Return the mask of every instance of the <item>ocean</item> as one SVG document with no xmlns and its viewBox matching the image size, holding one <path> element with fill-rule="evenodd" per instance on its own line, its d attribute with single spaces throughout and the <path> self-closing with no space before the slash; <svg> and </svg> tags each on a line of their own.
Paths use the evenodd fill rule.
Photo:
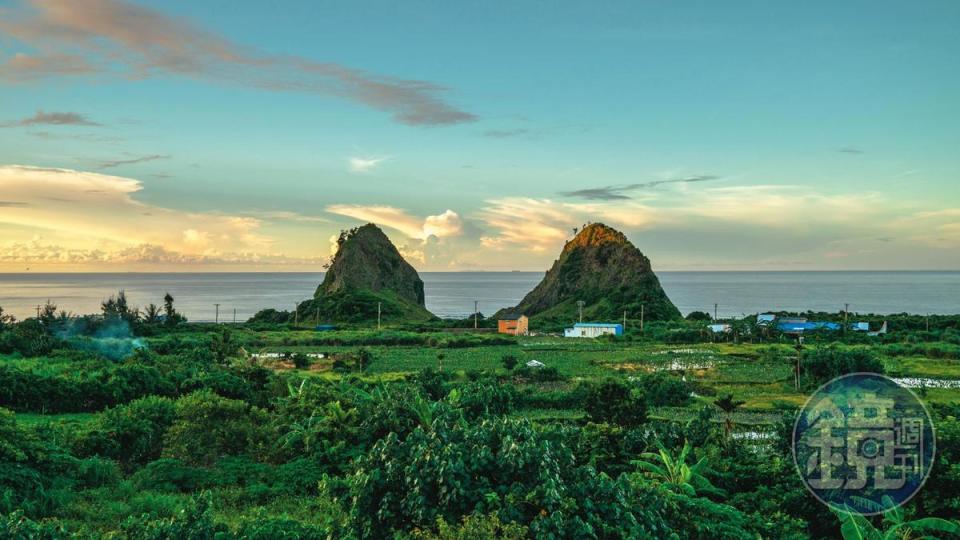
<svg viewBox="0 0 960 540">
<path fill-rule="evenodd" d="M 960 314 L 960 271 L 873 271 L 799 272 L 657 272 L 662 284 L 671 299 L 684 314 L 697 310 L 713 313 L 715 303 L 720 316 L 735 316 L 769 310 L 807 311 L 839 311 L 849 302 L 851 312 L 883 314 L 905 312 L 921 314 Z M 296 302 L 310 298 L 323 277 L 323 273 L 0 273 L 0 304 L 6 312 L 22 318 L 35 314 L 37 305 L 50 300 L 63 309 L 78 314 L 97 313 L 102 300 L 124 288 L 132 305 L 161 304 L 164 293 L 170 291 L 178 309 L 192 321 L 213 321 L 219 304 L 219 321 L 242 321 L 263 308 L 292 309 Z M 543 272 L 422 272 L 428 309 L 440 317 L 465 317 L 473 312 L 473 304 L 476 300 L 482 313 L 491 314 L 501 308 L 514 305 L 540 281 Z"/>
</svg>

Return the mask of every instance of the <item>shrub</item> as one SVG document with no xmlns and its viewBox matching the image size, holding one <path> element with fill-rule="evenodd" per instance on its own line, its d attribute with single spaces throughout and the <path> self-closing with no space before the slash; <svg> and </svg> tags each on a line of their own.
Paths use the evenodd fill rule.
<svg viewBox="0 0 960 540">
<path fill-rule="evenodd" d="M 883 362 L 878 358 L 867 347 L 857 347 L 847 348 L 835 345 L 804 350 L 801 365 L 801 374 L 809 381 L 815 384 L 820 384 L 840 376 L 851 373 L 862 372 L 884 373 Z"/>
<path fill-rule="evenodd" d="M 628 427 L 637 426 L 644 423 L 647 418 L 647 402 L 646 398 L 641 390 L 630 386 L 619 380 L 613 379 L 607 379 L 601 383 L 590 386 L 587 394 L 584 407 L 588 417 L 594 423 L 611 423 Z"/>
<path fill-rule="evenodd" d="M 265 411 L 238 400 L 227 399 L 208 391 L 200 391 L 181 398 L 175 403 L 176 419 L 164 436 L 164 456 L 181 459 L 190 464 L 211 465 L 221 456 L 257 454 L 263 451 L 268 440 L 265 428 L 269 418 Z"/>
<path fill-rule="evenodd" d="M 645 394 L 649 404 L 655 406 L 684 406 L 690 401 L 691 386 L 678 377 L 662 372 L 650 373 L 639 378 L 639 385 Z"/>
<path fill-rule="evenodd" d="M 450 392 L 449 400 L 453 406 L 461 408 L 468 419 L 475 419 L 482 418 L 492 415 L 505 415 L 513 411 L 517 396 L 516 391 L 512 385 L 502 385 L 492 381 L 478 381 L 465 384 Z"/>
</svg>

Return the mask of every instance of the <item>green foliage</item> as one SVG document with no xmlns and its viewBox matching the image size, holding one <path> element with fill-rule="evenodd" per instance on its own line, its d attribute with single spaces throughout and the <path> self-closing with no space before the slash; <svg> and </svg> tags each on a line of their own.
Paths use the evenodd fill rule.
<svg viewBox="0 0 960 540">
<path fill-rule="evenodd" d="M 882 505 L 878 505 L 876 511 L 883 511 L 882 529 L 877 528 L 865 517 L 855 512 L 832 509 L 835 515 L 839 518 L 841 526 L 840 531 L 845 540 L 883 540 L 901 538 L 912 538 L 922 534 L 924 538 L 931 538 L 930 534 L 936 535 L 943 534 L 954 536 L 960 535 L 960 522 L 938 518 L 923 518 L 908 520 L 902 509 L 895 505 L 889 497 L 885 495 Z"/>
<path fill-rule="evenodd" d="M 633 491 L 630 483 L 614 481 L 588 467 L 577 466 L 571 451 L 548 434 L 539 433 L 528 421 L 509 419 L 486 419 L 474 424 L 435 422 L 431 430 L 417 428 L 403 439 L 392 433 L 376 443 L 358 464 L 357 473 L 351 478 L 352 518 L 359 534 L 364 537 L 388 537 L 394 532 L 412 527 L 429 528 L 441 518 L 448 522 L 457 521 L 459 516 L 500 510 L 500 518 L 529 525 L 532 535 L 538 537 L 577 537 L 590 531 L 603 538 L 616 531 L 625 536 L 642 536 L 664 527 L 652 506 L 632 504 Z"/>
<path fill-rule="evenodd" d="M 231 330 L 225 326 L 211 336 L 210 349 L 218 363 L 223 363 L 229 358 L 237 355 L 240 349 L 239 343 L 234 339 Z"/>
<path fill-rule="evenodd" d="M 265 450 L 269 436 L 265 429 L 268 419 L 267 413 L 242 401 L 223 398 L 209 391 L 199 391 L 181 398 L 175 404 L 175 419 L 164 435 L 164 456 L 179 459 L 191 464 L 210 465 L 223 455 L 236 455 L 259 454 Z"/>
<path fill-rule="evenodd" d="M 121 530 L 130 540 L 212 540 L 217 537 L 217 533 L 226 532 L 225 527 L 215 525 L 212 504 L 212 496 L 208 493 L 201 493 L 188 508 L 171 518 L 161 519 L 152 519 L 147 515 L 129 518 L 121 524 Z"/>
<path fill-rule="evenodd" d="M 415 530 L 412 535 L 414 539 L 431 540 L 522 540 L 528 537 L 528 528 L 515 523 L 503 524 L 495 513 L 484 515 L 477 514 L 465 516 L 459 524 L 451 525 L 441 517 L 437 519 L 436 532 Z"/>
<path fill-rule="evenodd" d="M 70 412 L 95 411 L 147 395 L 171 395 L 175 393 L 175 389 L 168 379 L 155 367 L 136 364 L 125 364 L 117 365 L 110 363 L 99 369 L 60 374 L 40 369 L 27 370 L 0 364 L 0 406 L 5 406 L 18 410 L 28 410 L 48 412 Z"/>
<path fill-rule="evenodd" d="M 42 357 L 23 358 L 8 347 L 19 323 L 0 331 L 0 402 L 23 412 L 16 416 L 0 409 L 0 537 L 61 538 L 69 534 L 97 538 L 448 538 L 826 538 L 841 532 L 796 476 L 789 436 L 803 392 L 793 392 L 794 349 L 786 344 L 663 346 L 665 336 L 687 343 L 703 340 L 694 323 L 649 323 L 643 336 L 610 340 L 570 340 L 440 332 L 430 323 L 408 330 L 342 330 L 322 332 L 232 325 L 225 340 L 222 326 L 138 321 L 147 346 L 119 363 L 79 344 L 111 331 L 130 333 L 122 323 L 105 326 L 99 317 L 64 319 L 53 307 L 32 325 L 51 339 L 64 330 L 77 334 Z M 952 389 L 930 389 L 938 436 L 937 455 L 930 479 L 897 526 L 872 517 L 868 523 L 883 534 L 949 536 L 943 527 L 960 513 L 960 409 Z M 818 363 L 841 371 L 867 363 L 845 357 L 865 350 L 902 376 L 954 377 L 948 355 L 955 329 L 942 320 L 935 332 L 902 333 L 896 342 L 851 348 L 848 336 L 825 361 L 810 357 L 803 365 L 806 384 Z M 327 355 L 308 372 L 291 370 L 286 363 L 259 362 L 240 350 Z M 736 428 L 776 434 L 770 440 L 748 440 L 727 436 Z M 362 371 L 355 366 L 360 348 L 377 358 Z M 550 367 L 532 370 L 522 363 L 538 358 Z M 664 368 L 676 363 L 684 368 L 685 381 Z M 341 373 L 328 369 L 332 359 L 347 361 Z M 444 371 L 430 369 L 441 355 Z M 506 356 L 518 362 L 504 372 Z"/>
<path fill-rule="evenodd" d="M 691 452 L 692 448 L 688 441 L 685 441 L 683 447 L 678 455 L 674 456 L 668 449 L 658 442 L 658 453 L 646 452 L 640 455 L 645 459 L 632 462 L 642 474 L 659 482 L 669 489 L 690 497 L 694 497 L 701 494 L 723 495 L 723 491 L 716 488 L 705 475 L 710 472 L 706 457 L 702 457 L 692 465 L 687 465 L 687 459 Z"/>
<path fill-rule="evenodd" d="M 517 398 L 515 390 L 512 385 L 499 384 L 495 381 L 485 380 L 467 383 L 449 392 L 448 400 L 452 406 L 461 409 L 467 419 L 478 419 L 493 416 L 506 415 L 513 411 L 515 402 Z"/>
<path fill-rule="evenodd" d="M 163 447 L 163 436 L 175 420 L 175 406 L 172 399 L 155 396 L 148 396 L 105 411 L 81 434 L 75 446 L 78 455 L 98 455 L 112 458 L 120 462 L 129 470 L 159 458 Z"/>
<path fill-rule="evenodd" d="M 664 372 L 654 372 L 640 377 L 638 383 L 651 406 L 685 406 L 690 400 L 691 386 L 680 378 Z"/>
<path fill-rule="evenodd" d="M 516 367 L 519 361 L 515 355 L 504 355 L 501 361 L 503 366 L 506 370 L 511 371 Z"/>
<path fill-rule="evenodd" d="M 73 537 L 63 525 L 57 520 L 48 520 L 34 521 L 25 516 L 22 509 L 7 515 L 0 515 L 0 538 L 15 540 L 65 540 Z"/>
<path fill-rule="evenodd" d="M 805 380 L 813 384 L 822 384 L 832 379 L 850 373 L 863 372 L 884 373 L 884 367 L 882 361 L 866 347 L 845 347 L 834 344 L 827 346 L 804 349 L 802 357 L 801 372 Z"/>
<path fill-rule="evenodd" d="M 590 387 L 585 398 L 584 408 L 589 419 L 596 423 L 611 423 L 627 427 L 638 426 L 647 421 L 647 400 L 642 391 L 619 380 L 610 378 Z"/>
</svg>

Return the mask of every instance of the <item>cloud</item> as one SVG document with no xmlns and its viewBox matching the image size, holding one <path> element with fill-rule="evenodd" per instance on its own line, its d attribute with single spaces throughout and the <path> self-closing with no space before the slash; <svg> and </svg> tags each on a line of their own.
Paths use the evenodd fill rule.
<svg viewBox="0 0 960 540">
<path fill-rule="evenodd" d="M 499 250 L 510 247 L 528 251 L 542 252 L 555 249 L 571 236 L 572 228 L 579 226 L 585 221 L 582 217 L 583 213 L 574 205 L 556 203 L 550 200 L 516 197 L 509 197 L 489 201 L 487 206 L 479 212 L 478 216 L 494 234 L 481 236 L 480 242 L 483 247 Z"/>
<path fill-rule="evenodd" d="M 91 142 L 106 143 L 111 143 L 120 142 L 125 139 L 115 136 L 108 136 L 97 134 L 74 134 L 54 133 L 46 131 L 31 131 L 26 134 L 39 139 L 48 140 L 75 140 Z"/>
<path fill-rule="evenodd" d="M 155 244 L 142 244 L 120 249 L 100 249 L 70 248 L 56 244 L 44 243 L 41 238 L 25 242 L 13 242 L 0 245 L 0 264 L 99 265 L 144 265 L 168 268 L 172 266 L 244 266 L 255 265 L 259 266 L 320 265 L 325 261 L 325 257 L 292 257 L 279 254 L 265 254 L 246 252 L 231 252 L 211 254 L 184 253 Z"/>
<path fill-rule="evenodd" d="M 18 127 L 40 125 L 60 125 L 83 126 L 101 126 L 102 124 L 92 121 L 84 115 L 73 112 L 45 112 L 39 109 L 33 116 L 16 121 L 0 124 L 0 127 Z"/>
<path fill-rule="evenodd" d="M 842 153 L 853 154 L 862 154 L 865 152 L 857 147 L 849 146 L 838 149 L 838 152 Z"/>
<path fill-rule="evenodd" d="M 254 210 L 243 212 L 244 215 L 260 219 L 279 221 L 283 221 L 309 223 L 330 223 L 329 219 L 317 216 L 305 215 L 290 211 L 283 211 L 279 210 L 267 211 Z"/>
<path fill-rule="evenodd" d="M 369 206 L 363 205 L 349 205 L 341 204 L 328 206 L 326 210 L 331 213 L 348 217 L 362 221 L 372 222 L 398 231 L 410 238 L 424 241 L 432 237 L 442 238 L 459 235 L 462 230 L 462 223 L 458 214 L 449 209 L 440 214 L 419 218 L 409 215 L 406 211 L 394 207 L 378 205 Z"/>
<path fill-rule="evenodd" d="M 16 201 L 0 201 L 0 208 L 10 208 L 30 206 L 27 203 Z"/>
<path fill-rule="evenodd" d="M 494 129 L 482 132 L 484 136 L 492 138 L 507 138 L 519 136 L 528 134 L 531 131 L 527 129 L 509 129 L 505 130 Z"/>
<path fill-rule="evenodd" d="M 30 80 L 47 76 L 52 74 L 65 75 L 82 75 L 91 74 L 97 71 L 82 57 L 69 54 L 50 53 L 46 56 L 34 56 L 18 52 L 9 60 L 0 74 L 5 73 L 11 78 L 17 80 Z"/>
<path fill-rule="evenodd" d="M 382 162 L 389 158 L 384 157 L 349 157 L 348 162 L 349 170 L 354 173 L 360 174 L 364 174 L 371 171 L 375 168 Z"/>
<path fill-rule="evenodd" d="M 149 156 L 144 156 L 126 159 L 114 160 L 101 162 L 98 167 L 100 169 L 106 169 L 120 166 L 140 163 L 158 160 L 168 159 L 172 156 L 166 155 L 147 155 Z"/>
<path fill-rule="evenodd" d="M 816 236 L 824 231 L 873 239 L 884 230 L 883 225 L 896 210 L 896 206 L 876 193 L 864 192 L 850 195 L 814 193 L 800 186 L 757 185 L 714 188 L 688 193 L 681 198 L 651 197 L 641 201 L 623 198 L 601 199 L 589 202 L 568 202 L 534 198 L 510 197 L 489 200 L 477 215 L 489 232 L 480 239 L 483 246 L 491 249 L 553 253 L 571 236 L 574 228 L 590 221 L 602 221 L 612 226 L 632 231 L 655 231 L 666 236 L 682 230 L 686 235 L 735 230 L 737 235 L 745 237 L 745 231 L 763 231 L 767 236 L 780 234 Z M 938 230 L 937 238 L 951 239 L 950 227 Z M 941 221 L 948 219 L 943 212 L 933 217 L 916 217 Z M 890 225 L 891 237 L 897 230 Z"/>
<path fill-rule="evenodd" d="M 45 236 L 57 236 L 66 250 L 79 249 L 90 253 L 93 246 L 106 253 L 119 253 L 123 250 L 143 245 L 163 246 L 167 250 L 195 257 L 217 258 L 229 253 L 242 253 L 265 256 L 273 252 L 274 239 L 263 234 L 264 220 L 242 215 L 226 215 L 214 212 L 188 212 L 142 203 L 135 197 L 144 188 L 139 180 L 90 172 L 23 166 L 0 166 L 0 200 L 24 203 L 4 208 L 0 215 L 0 238 L 20 242 L 13 233 L 22 235 L 26 231 Z"/>
<path fill-rule="evenodd" d="M 162 75 L 179 75 L 276 91 L 301 92 L 347 99 L 390 114 L 399 123 L 418 126 L 448 125 L 474 121 L 477 117 L 448 103 L 440 97 L 447 89 L 434 83 L 378 75 L 332 62 L 320 62 L 293 56 L 269 56 L 256 53 L 215 33 L 203 30 L 185 19 L 167 16 L 156 10 L 119 0 L 29 0 L 17 8 L 0 10 L 0 35 L 30 48 L 30 53 L 19 51 L 0 67 L 0 75 L 16 82 L 48 76 L 80 75 L 95 73 L 133 78 L 147 78 Z"/>
<path fill-rule="evenodd" d="M 666 184 L 683 184 L 705 182 L 723 179 L 720 175 L 694 175 L 685 177 L 637 183 L 590 188 L 560 192 L 561 195 L 566 197 L 606 201 L 631 199 L 626 193 L 639 190 L 643 190 Z"/>
</svg>

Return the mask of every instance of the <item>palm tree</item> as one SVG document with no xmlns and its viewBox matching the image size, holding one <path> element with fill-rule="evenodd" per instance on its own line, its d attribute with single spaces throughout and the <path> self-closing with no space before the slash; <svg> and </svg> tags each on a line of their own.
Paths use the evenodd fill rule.
<svg viewBox="0 0 960 540">
<path fill-rule="evenodd" d="M 726 437 L 729 438 L 733 428 L 732 415 L 739 407 L 747 402 L 739 400 L 734 400 L 732 394 L 728 394 L 714 401 L 713 404 L 723 411 L 724 415 L 724 424 Z"/>
<path fill-rule="evenodd" d="M 931 534 L 944 533 L 952 535 L 960 533 L 960 523 L 940 518 L 929 517 L 906 521 L 902 510 L 894 504 L 890 496 L 884 496 L 881 504 L 862 498 L 856 498 L 857 504 L 875 511 L 884 513 L 882 524 L 886 526 L 885 530 L 878 529 L 864 516 L 849 509 L 845 510 L 832 509 L 841 522 L 841 534 L 845 540 L 903 540 L 917 538 L 935 538 Z"/>
<path fill-rule="evenodd" d="M 705 457 L 700 458 L 693 466 L 687 465 L 686 460 L 692 448 L 689 441 L 685 441 L 683 448 L 679 455 L 675 457 L 658 441 L 658 453 L 642 453 L 641 455 L 645 460 L 636 460 L 631 462 L 647 477 L 655 479 L 670 489 L 694 498 L 698 493 L 712 494 L 720 496 L 724 495 L 724 491 L 712 485 L 704 474 L 710 471 Z"/>
</svg>

